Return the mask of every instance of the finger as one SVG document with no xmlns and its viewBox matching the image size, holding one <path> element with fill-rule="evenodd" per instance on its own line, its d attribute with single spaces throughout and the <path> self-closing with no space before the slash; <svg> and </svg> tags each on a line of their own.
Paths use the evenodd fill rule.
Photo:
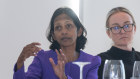
<svg viewBox="0 0 140 79">
<path fill-rule="evenodd" d="M 37 56 L 37 54 L 41 48 L 35 46 L 31 48 L 26 48 L 26 50 L 24 50 L 26 57 L 35 56 Z"/>
<path fill-rule="evenodd" d="M 37 53 L 30 53 L 30 56 L 37 56 Z"/>
<path fill-rule="evenodd" d="M 64 71 L 65 67 L 65 65 L 64 61 L 61 61 L 59 64 L 61 70 Z"/>
<path fill-rule="evenodd" d="M 28 51 L 27 54 L 27 56 L 30 56 L 28 57 L 32 56 L 36 56 L 35 53 L 31 52 L 33 51 Z"/>
<path fill-rule="evenodd" d="M 64 61 L 64 54 L 62 50 L 60 48 L 60 52 L 62 61 Z"/>
<path fill-rule="evenodd" d="M 42 50 L 43 49 L 39 47 L 35 47 L 34 56 L 37 56 L 38 52 Z"/>
<path fill-rule="evenodd" d="M 29 52 L 27 53 L 31 55 L 35 53 L 36 47 L 32 47 L 34 48 L 28 48 L 27 52 Z"/>
<path fill-rule="evenodd" d="M 61 56 L 56 48 L 55 50 L 57 54 L 57 59 L 60 60 L 61 60 Z"/>
<path fill-rule="evenodd" d="M 33 52 L 37 53 L 41 50 L 43 50 L 39 47 L 35 47 L 35 51 Z"/>
<path fill-rule="evenodd" d="M 30 57 L 31 56 L 36 56 L 36 55 L 33 50 L 36 50 L 34 49 L 29 49 L 25 51 L 24 50 L 24 54 L 26 58 Z"/>
<path fill-rule="evenodd" d="M 63 63 L 67 62 L 67 59 L 65 55 L 61 49 L 60 50 L 61 55 L 63 62 Z"/>
<path fill-rule="evenodd" d="M 32 45 L 42 45 L 38 42 L 34 42 L 32 43 L 30 44 Z"/>
<path fill-rule="evenodd" d="M 30 58 L 28 57 L 32 56 L 32 53 L 29 51 L 25 53 L 24 56 L 26 58 Z"/>
<path fill-rule="evenodd" d="M 65 68 L 65 65 L 64 60 L 61 65 L 63 72 Z"/>
<path fill-rule="evenodd" d="M 33 48 L 34 46 L 41 45 L 41 44 L 37 42 L 32 42 L 34 43 L 29 44 L 24 47 L 29 48 Z"/>
<path fill-rule="evenodd" d="M 33 52 L 28 48 L 24 48 L 21 53 L 21 56 L 25 56 L 23 57 L 27 58 L 31 55 L 29 54 Z"/>
<path fill-rule="evenodd" d="M 25 58 L 29 58 L 31 56 L 37 56 L 38 51 L 42 48 L 40 48 L 33 45 L 34 44 L 39 45 L 41 43 L 31 43 L 33 44 L 29 44 L 27 45 L 23 48 L 21 56 L 23 56 Z"/>
<path fill-rule="evenodd" d="M 33 46 L 35 47 L 29 48 L 33 53 L 36 53 L 40 51 L 42 49 L 39 47 Z"/>
<path fill-rule="evenodd" d="M 68 61 L 65 55 L 64 54 L 62 55 L 63 59 L 64 62 L 62 63 L 67 63 Z"/>
<path fill-rule="evenodd" d="M 64 54 L 62 50 L 63 49 L 60 49 L 60 53 L 61 55 Z"/>
<path fill-rule="evenodd" d="M 49 58 L 49 60 L 53 68 L 54 69 L 56 65 L 54 62 L 55 61 L 51 58 Z"/>
</svg>

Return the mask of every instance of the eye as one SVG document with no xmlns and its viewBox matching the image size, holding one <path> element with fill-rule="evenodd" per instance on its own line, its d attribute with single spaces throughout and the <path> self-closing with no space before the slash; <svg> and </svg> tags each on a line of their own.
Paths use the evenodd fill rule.
<svg viewBox="0 0 140 79">
<path fill-rule="evenodd" d="M 68 29 L 72 28 L 72 24 L 67 24 L 66 27 Z"/>
<path fill-rule="evenodd" d="M 119 26 L 114 26 L 116 27 L 112 27 L 112 29 L 117 30 L 121 29 L 120 28 Z"/>
<path fill-rule="evenodd" d="M 61 30 L 61 26 L 55 26 L 54 30 L 59 31 Z"/>
<path fill-rule="evenodd" d="M 124 24 L 124 28 L 129 28 L 129 24 L 125 25 Z"/>
</svg>

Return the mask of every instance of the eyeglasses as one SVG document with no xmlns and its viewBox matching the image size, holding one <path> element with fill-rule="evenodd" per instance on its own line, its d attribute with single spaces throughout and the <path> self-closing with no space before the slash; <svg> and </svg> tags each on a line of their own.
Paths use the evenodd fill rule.
<svg viewBox="0 0 140 79">
<path fill-rule="evenodd" d="M 122 26 L 124 27 L 116 26 L 109 28 L 107 28 L 107 30 L 111 30 L 111 32 L 116 34 L 121 32 L 122 28 L 125 32 L 131 32 L 133 28 L 134 24 L 125 24 L 127 25 Z"/>
</svg>

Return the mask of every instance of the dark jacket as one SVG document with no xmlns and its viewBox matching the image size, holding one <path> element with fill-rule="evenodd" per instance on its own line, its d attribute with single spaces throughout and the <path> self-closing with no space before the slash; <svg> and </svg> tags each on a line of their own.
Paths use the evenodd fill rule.
<svg viewBox="0 0 140 79">
<path fill-rule="evenodd" d="M 116 47 L 112 46 L 108 51 L 98 54 L 99 57 L 100 55 L 102 62 L 101 60 L 101 64 L 98 71 L 98 77 L 99 75 L 98 79 L 102 79 L 104 64 L 106 59 L 113 60 L 122 60 L 125 68 L 126 79 L 130 79 L 130 77 L 132 77 L 133 68 L 134 62 L 135 61 L 140 61 L 140 52 L 135 51 L 133 47 L 132 51 L 128 51 L 120 49 Z"/>
</svg>

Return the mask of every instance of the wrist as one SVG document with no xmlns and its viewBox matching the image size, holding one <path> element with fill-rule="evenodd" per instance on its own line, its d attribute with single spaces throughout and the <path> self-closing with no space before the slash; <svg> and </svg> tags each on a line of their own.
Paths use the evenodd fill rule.
<svg viewBox="0 0 140 79">
<path fill-rule="evenodd" d="M 18 58 L 17 63 L 23 63 L 25 60 L 26 59 L 24 55 L 20 54 L 20 56 Z"/>
<path fill-rule="evenodd" d="M 67 76 L 65 75 L 61 78 L 59 79 L 67 79 Z"/>
<path fill-rule="evenodd" d="M 19 63 L 17 62 L 16 66 L 17 64 L 17 70 L 21 68 L 24 64 L 24 61 L 23 63 Z"/>
<path fill-rule="evenodd" d="M 17 70 L 21 68 L 23 65 L 25 60 L 24 57 L 20 56 L 17 61 Z"/>
<path fill-rule="evenodd" d="M 18 64 L 22 64 L 24 61 L 24 59 L 22 58 L 18 58 L 17 63 Z"/>
</svg>

